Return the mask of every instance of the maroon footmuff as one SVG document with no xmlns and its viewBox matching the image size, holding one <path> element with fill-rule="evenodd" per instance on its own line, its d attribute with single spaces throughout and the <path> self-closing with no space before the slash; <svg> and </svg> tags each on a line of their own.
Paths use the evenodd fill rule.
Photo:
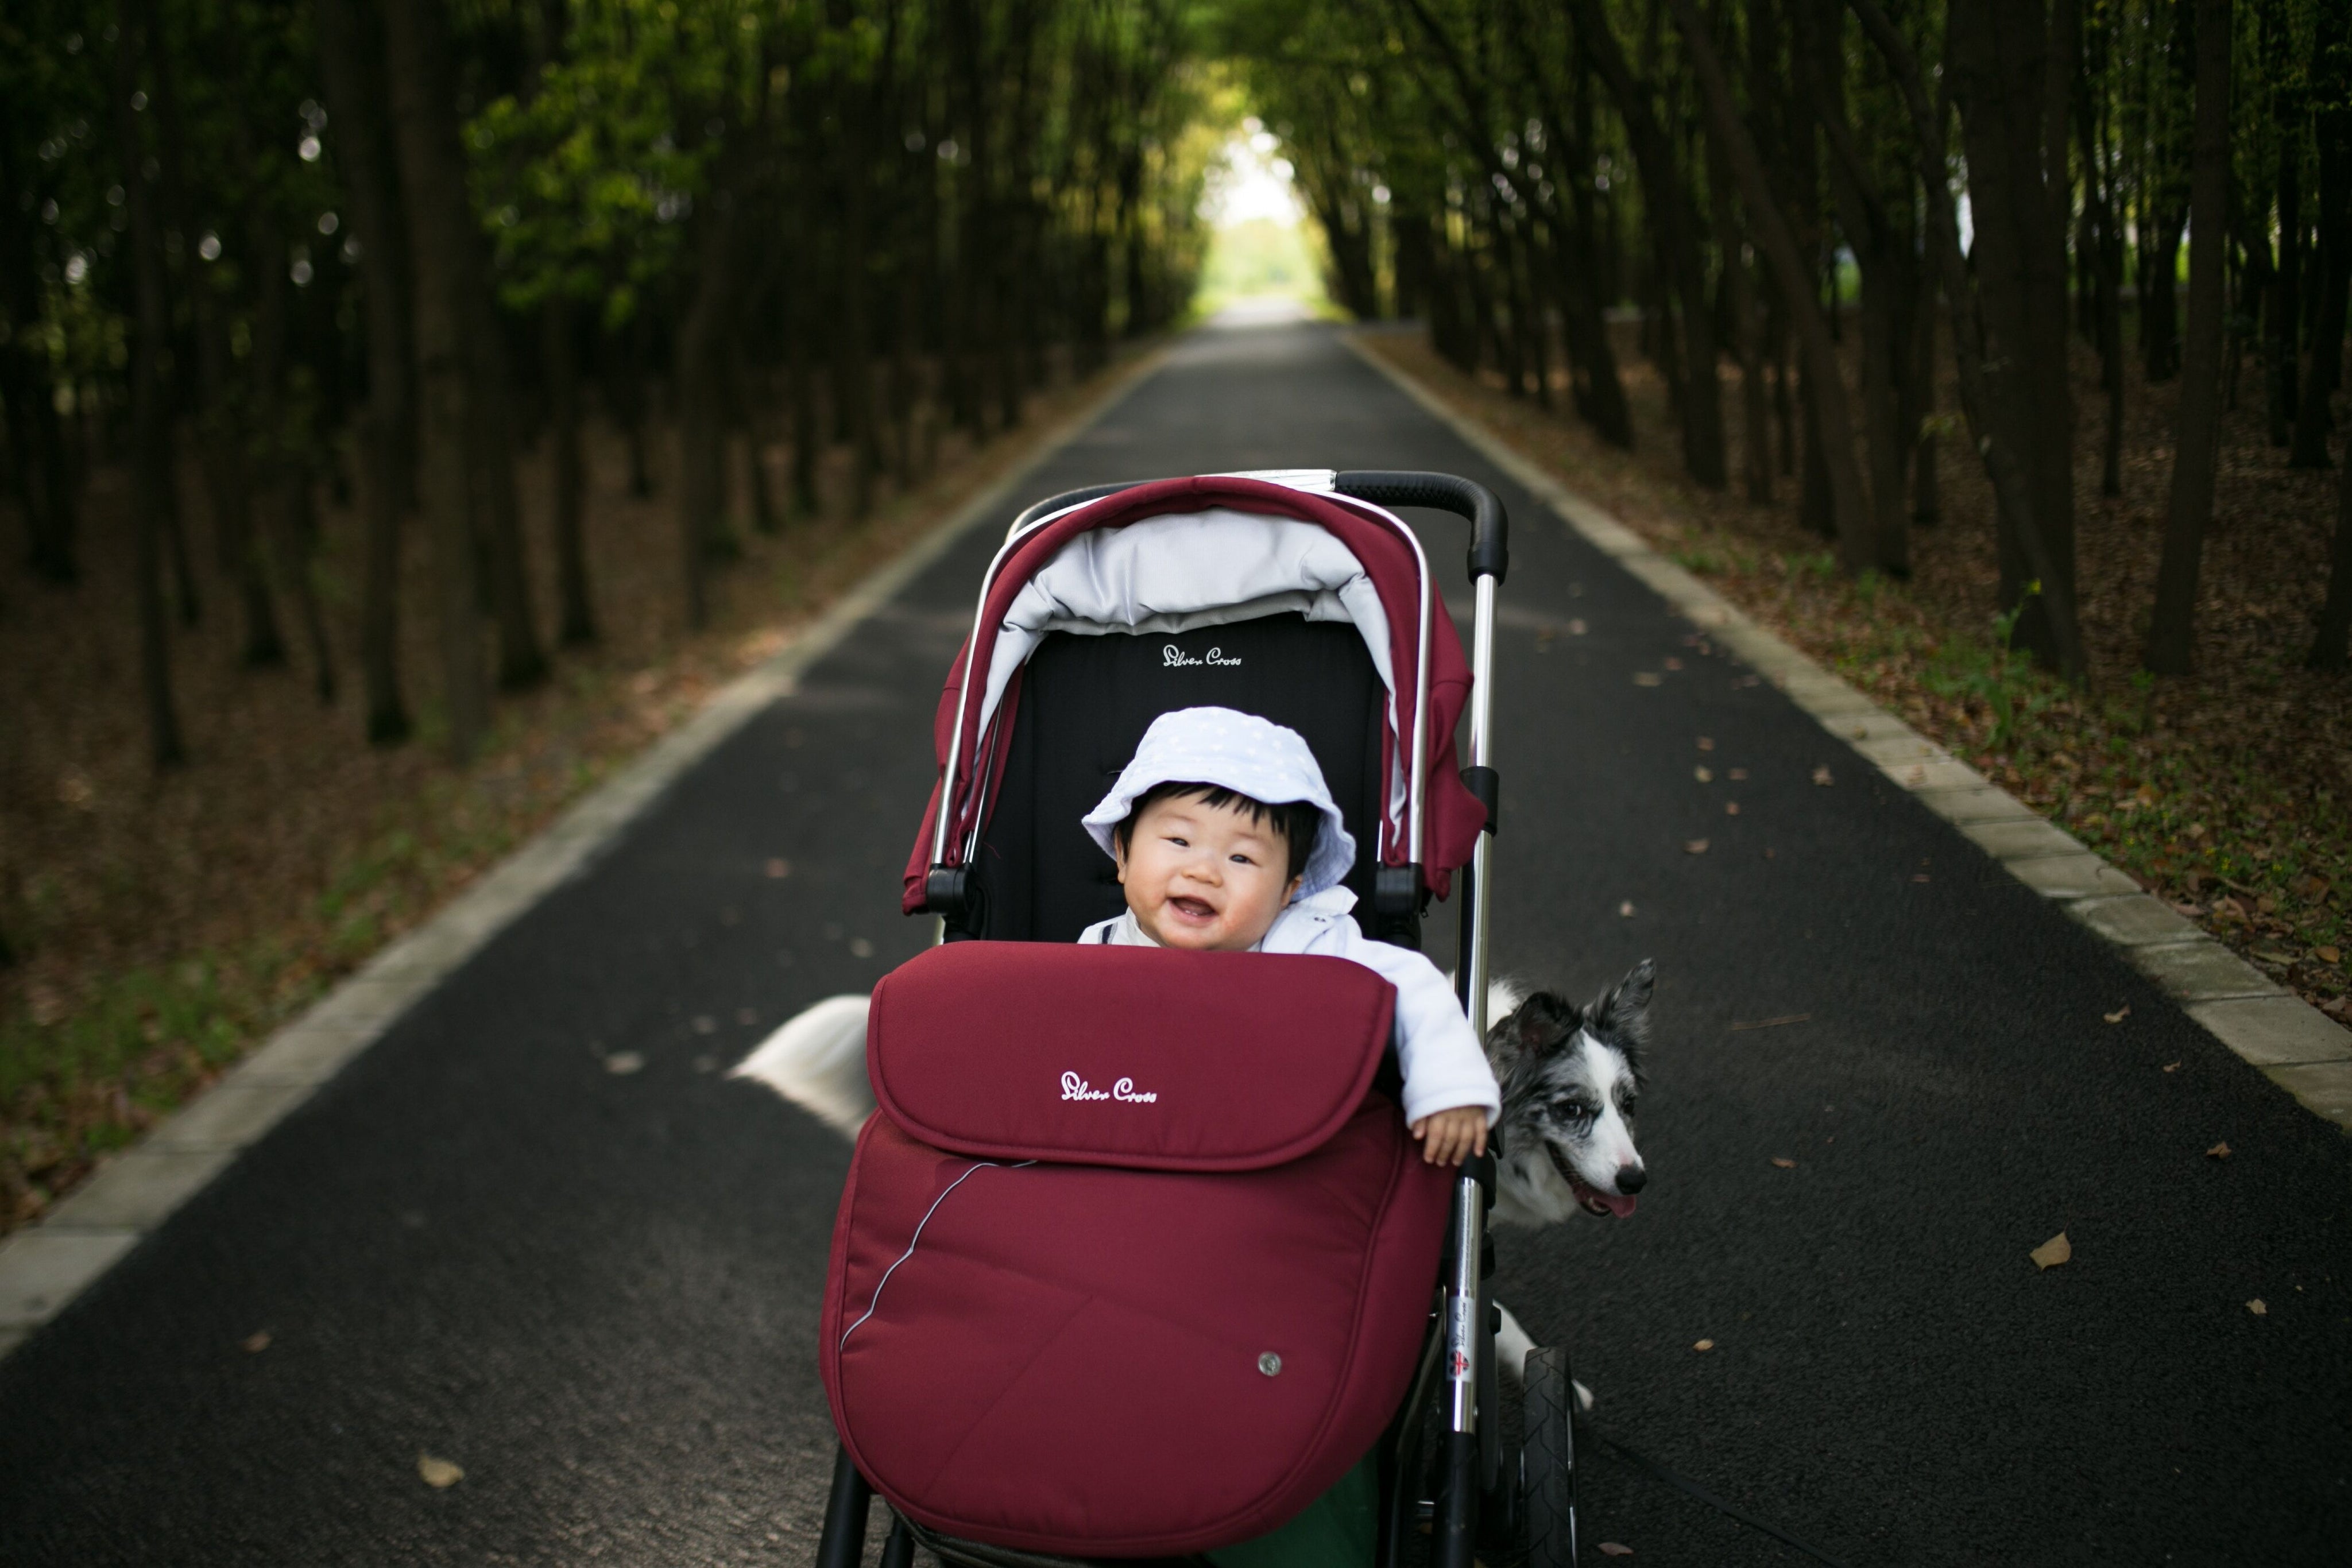
<svg viewBox="0 0 2352 1568">
<path fill-rule="evenodd" d="M 1328 957 L 973 941 L 935 947 L 887 977 L 872 998 L 867 1061 L 880 1107 L 860 1136 L 836 1222 L 823 1325 L 822 1370 L 838 1431 L 858 1469 L 900 1511 L 935 1531 L 1005 1547 L 1094 1557 L 1181 1555 L 1245 1540 L 1282 1524 L 1334 1483 L 1373 1445 L 1401 1403 L 1424 1335 L 1445 1227 L 1451 1173 L 1423 1164 L 1392 1101 L 1370 1087 L 1391 1036 L 1394 990 L 1368 967 Z"/>
</svg>

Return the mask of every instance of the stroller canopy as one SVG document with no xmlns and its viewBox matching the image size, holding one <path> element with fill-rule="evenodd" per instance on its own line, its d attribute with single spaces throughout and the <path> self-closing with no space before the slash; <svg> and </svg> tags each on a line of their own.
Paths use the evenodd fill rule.
<svg viewBox="0 0 2352 1568">
<path fill-rule="evenodd" d="M 906 870 L 903 905 L 909 914 L 926 907 L 926 874 L 933 866 L 961 867 L 980 841 L 1003 775 L 1026 665 L 1053 632 L 1087 636 L 1168 634 L 1284 615 L 1352 627 L 1384 690 L 1378 774 L 1385 781 L 1375 831 L 1363 853 L 1384 867 L 1412 864 L 1415 720 L 1425 699 L 1420 858 L 1430 889 L 1443 897 L 1453 870 L 1470 859 L 1485 810 L 1460 780 L 1454 730 L 1468 697 L 1470 675 L 1456 632 L 1432 589 L 1420 549 L 1403 523 L 1379 507 L 1337 496 L 1244 476 L 1204 476 L 1139 485 L 1049 518 L 1006 542 L 991 571 L 972 632 L 950 666 L 935 721 L 935 749 L 942 772 Z M 942 789 L 949 798 L 949 830 L 935 862 Z"/>
</svg>

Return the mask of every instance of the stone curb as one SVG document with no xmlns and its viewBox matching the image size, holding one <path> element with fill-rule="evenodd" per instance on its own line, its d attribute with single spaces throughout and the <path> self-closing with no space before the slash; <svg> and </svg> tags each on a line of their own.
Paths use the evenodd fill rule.
<svg viewBox="0 0 2352 1568">
<path fill-rule="evenodd" d="M 2158 985 L 2195 1020 L 2315 1113 L 2352 1129 L 2352 1033 L 2282 988 L 2058 827 L 1770 632 L 1641 538 L 1348 333 L 1341 338 L 1359 357 L 1555 512 L 1583 538 L 1622 566 L 1788 695 L 1868 765 L 1948 821 L 2016 879 L 2053 900 Z"/>
<path fill-rule="evenodd" d="M 1013 495 L 1032 474 L 1160 367 L 1165 349 L 1144 354 L 944 521 L 855 586 L 785 648 L 712 695 L 696 715 L 587 795 L 423 925 L 391 945 L 127 1151 L 112 1158 L 39 1221 L 0 1241 L 0 1358 L 64 1308 L 260 1137 L 376 1040 L 407 1010 L 552 889 L 584 871 L 677 780 L 775 700 L 793 692 L 801 674 Z"/>
</svg>

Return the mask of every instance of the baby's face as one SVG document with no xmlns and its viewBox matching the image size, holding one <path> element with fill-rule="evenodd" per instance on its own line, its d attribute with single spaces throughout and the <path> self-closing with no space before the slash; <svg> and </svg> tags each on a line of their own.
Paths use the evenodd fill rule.
<svg viewBox="0 0 2352 1568">
<path fill-rule="evenodd" d="M 1287 875 L 1287 843 L 1271 822 L 1253 822 L 1247 812 L 1234 806 L 1213 807 L 1194 797 L 1157 801 L 1139 818 L 1125 849 L 1113 846 L 1128 904 L 1144 933 L 1163 946 L 1201 950 L 1239 951 L 1250 948 L 1262 939 L 1300 883 Z"/>
</svg>

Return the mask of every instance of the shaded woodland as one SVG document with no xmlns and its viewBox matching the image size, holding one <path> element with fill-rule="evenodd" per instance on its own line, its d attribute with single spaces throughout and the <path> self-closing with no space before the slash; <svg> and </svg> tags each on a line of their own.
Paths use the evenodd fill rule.
<svg viewBox="0 0 2352 1568">
<path fill-rule="evenodd" d="M 2133 391 L 2179 384 L 2162 559 L 2140 637 L 2139 662 L 2159 675 L 2188 673 L 2222 412 L 2258 403 L 2280 467 L 2335 465 L 2352 253 L 2352 6 L 2323 0 L 1320 0 L 1302 7 L 1244 2 L 1229 8 L 1226 37 L 1328 238 L 1332 292 L 1359 317 L 1419 316 L 1444 358 L 1542 406 L 1560 398 L 1592 432 L 1622 447 L 1636 439 L 1612 321 L 1638 315 L 1638 353 L 1664 380 L 1681 466 L 1696 486 L 1765 501 L 1790 491 L 1848 574 L 1908 575 L 1915 531 L 1938 518 L 1937 445 L 1957 440 L 1976 455 L 1997 502 L 2000 604 L 2013 643 L 2077 682 L 2089 673 L 2078 609 L 2077 454 L 2100 452 L 2103 496 L 2117 497 Z M 2295 653 L 2315 668 L 2343 669 L 2352 624 L 2352 465 L 2347 465 L 2332 550 L 2304 569 L 2329 589 Z M 2067 365 L 2079 342 L 2101 362 L 2096 395 L 2078 398 Z"/>
<path fill-rule="evenodd" d="M 427 707 L 457 758 L 479 747 L 498 694 L 541 684 L 563 649 L 599 638 L 598 566 L 582 526 L 586 421 L 605 421 L 628 448 L 634 490 L 663 489 L 683 622 L 706 622 L 712 578 L 741 551 L 740 527 L 784 531 L 820 507 L 820 471 L 845 452 L 852 516 L 928 474 L 943 432 L 976 442 L 1020 421 L 1026 395 L 1166 325 L 1188 307 L 1205 238 L 1197 210 L 1205 159 L 1183 19 L 1170 0 L 835 0 L 812 6 L 758 0 L 26 0 L 0 21 L 0 400 L 8 509 L 36 590 L 9 612 L 135 616 L 152 764 L 168 770 L 188 747 L 173 681 L 173 639 L 208 616 L 233 618 L 247 666 L 298 665 L 326 704 L 348 683 L 363 691 L 363 740 L 400 744 Z M 126 604 L 84 602 L 81 517 L 95 473 L 126 472 L 138 559 Z M 331 603 L 316 573 L 319 507 L 346 501 L 365 518 L 361 580 Z M 551 472 L 552 603 L 527 558 L 517 471 L 525 461 Z M 402 602 L 404 535 L 428 544 L 425 602 Z M 420 616 L 433 628 L 426 668 L 403 665 L 401 625 Z"/>
</svg>

